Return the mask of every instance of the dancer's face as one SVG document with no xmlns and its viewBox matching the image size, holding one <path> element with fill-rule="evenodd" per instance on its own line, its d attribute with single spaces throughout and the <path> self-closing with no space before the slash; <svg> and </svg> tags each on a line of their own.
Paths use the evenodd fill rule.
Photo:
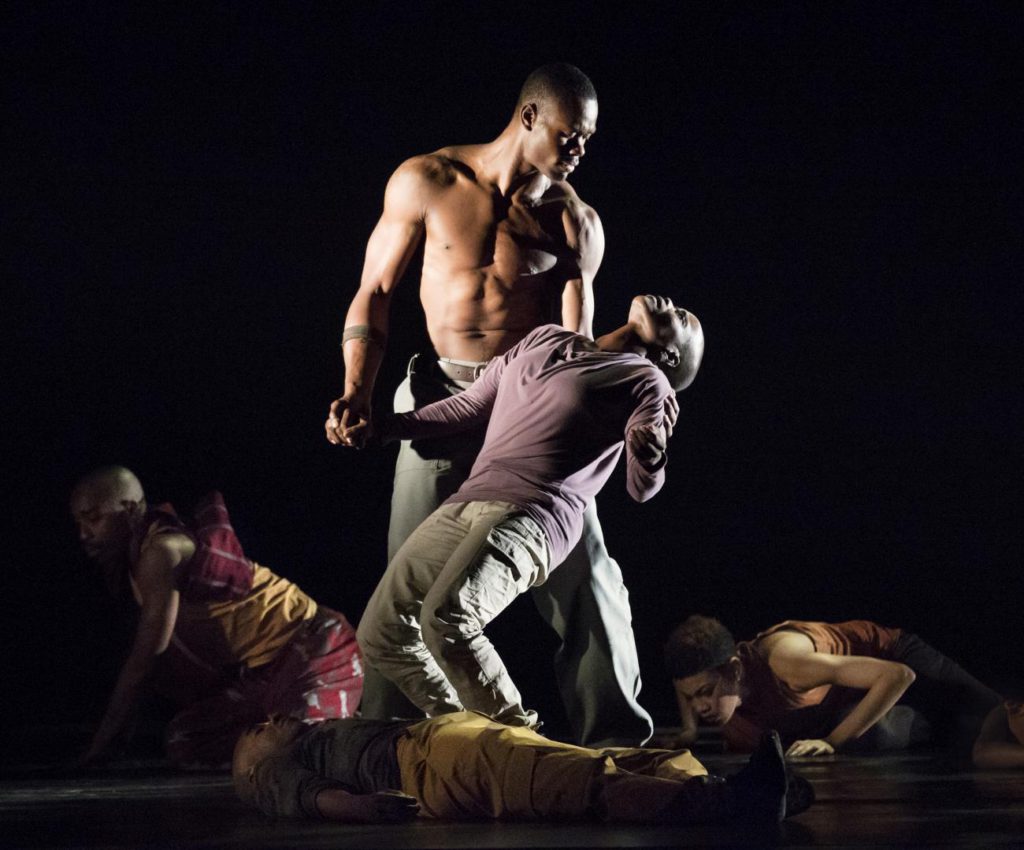
<svg viewBox="0 0 1024 850">
<path fill-rule="evenodd" d="M 523 115 L 524 125 L 529 123 L 530 130 L 524 150 L 525 157 L 530 164 L 552 181 L 559 182 L 568 178 L 585 156 L 587 143 L 596 130 L 598 109 L 596 99 L 570 99 L 563 101 L 552 98 L 539 104 L 529 106 L 529 114 Z"/>
<path fill-rule="evenodd" d="M 698 673 L 681 679 L 674 680 L 676 691 L 691 707 L 695 715 L 702 723 L 718 726 L 726 724 L 732 717 L 741 702 L 736 680 L 722 671 L 722 667 Z"/>
<path fill-rule="evenodd" d="M 133 504 L 119 501 L 93 488 L 78 488 L 72 495 L 70 509 L 77 528 L 80 545 L 88 558 L 98 563 L 106 563 L 125 553 L 131 533 L 130 518 Z"/>
<path fill-rule="evenodd" d="M 693 314 L 682 308 L 677 308 L 669 297 L 657 295 L 636 295 L 630 303 L 629 319 L 641 340 L 645 343 L 678 350 L 686 345 L 700 330 L 700 323 Z"/>
</svg>

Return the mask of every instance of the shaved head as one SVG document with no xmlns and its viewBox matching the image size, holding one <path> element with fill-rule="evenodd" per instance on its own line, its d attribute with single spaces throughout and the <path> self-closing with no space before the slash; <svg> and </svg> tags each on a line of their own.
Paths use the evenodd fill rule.
<svg viewBox="0 0 1024 850">
<path fill-rule="evenodd" d="M 675 392 L 680 392 L 691 384 L 695 378 L 700 366 L 704 351 L 704 336 L 701 324 L 695 315 L 690 312 L 688 325 L 677 339 L 678 363 L 671 366 L 659 364 L 669 380 Z M 688 311 L 680 311 L 684 316 Z"/>
<path fill-rule="evenodd" d="M 79 541 L 86 555 L 92 560 L 105 565 L 118 563 L 126 556 L 133 523 L 141 519 L 146 509 L 144 491 L 138 478 L 127 468 L 120 466 L 108 466 L 93 471 L 80 479 L 72 492 L 70 506 L 72 516 L 78 528 Z"/>
<path fill-rule="evenodd" d="M 113 507 L 119 506 L 123 502 L 143 503 L 145 499 L 143 488 L 137 476 L 130 470 L 122 466 L 113 465 L 97 469 L 82 477 L 75 486 L 72 494 L 86 497 L 95 504 Z"/>
<path fill-rule="evenodd" d="M 545 104 L 553 101 L 563 104 L 588 101 L 597 99 L 596 91 L 591 81 L 579 68 L 567 63 L 553 63 L 538 68 L 528 76 L 521 89 L 517 103 L 517 110 L 528 103 Z"/>
</svg>

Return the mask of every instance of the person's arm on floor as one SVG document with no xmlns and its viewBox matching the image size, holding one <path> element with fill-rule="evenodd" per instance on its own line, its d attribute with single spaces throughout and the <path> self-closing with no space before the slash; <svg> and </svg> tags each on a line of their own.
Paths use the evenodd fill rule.
<svg viewBox="0 0 1024 850">
<path fill-rule="evenodd" d="M 157 658 L 167 648 L 172 635 L 178 611 L 179 595 L 174 586 L 174 570 L 181 561 L 191 557 L 194 552 L 194 542 L 183 534 L 165 534 L 157 537 L 142 553 L 133 574 L 141 599 L 141 612 L 132 647 L 119 675 L 104 715 L 87 749 L 78 761 L 81 765 L 97 760 L 122 733 Z"/>
<path fill-rule="evenodd" d="M 975 766 L 984 769 L 1024 768 L 1024 746 L 1015 739 L 1009 728 L 1006 707 L 1000 704 L 987 715 L 978 737 L 973 746 L 972 759 Z"/>
<path fill-rule="evenodd" d="M 787 755 L 796 756 L 828 755 L 838 750 L 849 741 L 859 737 L 876 723 L 892 708 L 914 680 L 915 674 L 908 666 L 895 662 L 862 656 L 835 656 L 814 651 L 813 646 L 804 635 L 783 635 L 773 646 L 769 655 L 769 664 L 774 673 L 795 690 L 806 690 L 828 684 L 863 690 L 864 696 L 848 715 L 823 739 L 796 740 L 787 751 Z"/>
<path fill-rule="evenodd" d="M 322 818 L 338 821 L 362 823 L 377 823 L 406 821 L 415 818 L 419 812 L 419 805 L 415 798 L 398 791 L 386 791 L 367 794 L 352 794 L 342 789 L 330 788 L 319 792 L 316 797 L 316 806 Z"/>
<path fill-rule="evenodd" d="M 414 818 L 418 812 L 418 805 L 415 799 L 396 791 L 357 794 L 303 766 L 289 754 L 264 758 L 249 770 L 247 791 L 239 793 L 266 815 L 274 816 L 320 818 L 343 822 L 362 823 L 396 822 Z"/>
</svg>

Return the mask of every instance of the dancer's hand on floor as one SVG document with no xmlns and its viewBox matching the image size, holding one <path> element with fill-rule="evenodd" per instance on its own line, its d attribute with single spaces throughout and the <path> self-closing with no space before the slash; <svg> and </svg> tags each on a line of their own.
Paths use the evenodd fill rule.
<svg viewBox="0 0 1024 850">
<path fill-rule="evenodd" d="M 786 753 L 786 757 L 801 757 L 830 755 L 835 753 L 834 747 L 826 741 L 821 739 L 807 739 L 805 740 L 798 740 L 791 744 Z"/>
<path fill-rule="evenodd" d="M 363 823 L 382 823 L 407 821 L 416 817 L 419 811 L 418 803 L 415 798 L 396 791 L 388 791 L 369 794 L 351 794 L 341 789 L 326 789 L 317 794 L 316 805 L 323 817 L 341 821 Z"/>
</svg>

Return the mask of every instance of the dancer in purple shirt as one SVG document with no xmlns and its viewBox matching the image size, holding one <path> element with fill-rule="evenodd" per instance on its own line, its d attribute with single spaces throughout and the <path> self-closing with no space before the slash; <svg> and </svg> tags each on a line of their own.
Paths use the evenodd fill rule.
<svg viewBox="0 0 1024 850">
<path fill-rule="evenodd" d="M 703 334 L 698 319 L 662 296 L 634 297 L 626 325 L 594 341 L 553 324 L 537 328 L 502 356 L 493 360 L 478 381 L 462 393 L 409 413 L 386 417 L 374 435 L 384 441 L 448 435 L 489 420 L 485 441 L 467 481 L 408 538 L 391 562 L 369 602 L 357 633 L 366 658 L 429 716 L 471 709 L 511 726 L 537 726 L 537 714 L 523 707 L 521 697 L 483 629 L 521 593 L 544 582 L 580 538 L 583 511 L 608 479 L 625 443 L 627 458 L 627 489 L 641 503 L 656 494 L 663 484 L 669 424 L 665 417 L 666 401 L 693 381 L 703 353 Z M 362 445 L 372 426 L 362 423 L 345 431 L 346 441 Z"/>
</svg>

